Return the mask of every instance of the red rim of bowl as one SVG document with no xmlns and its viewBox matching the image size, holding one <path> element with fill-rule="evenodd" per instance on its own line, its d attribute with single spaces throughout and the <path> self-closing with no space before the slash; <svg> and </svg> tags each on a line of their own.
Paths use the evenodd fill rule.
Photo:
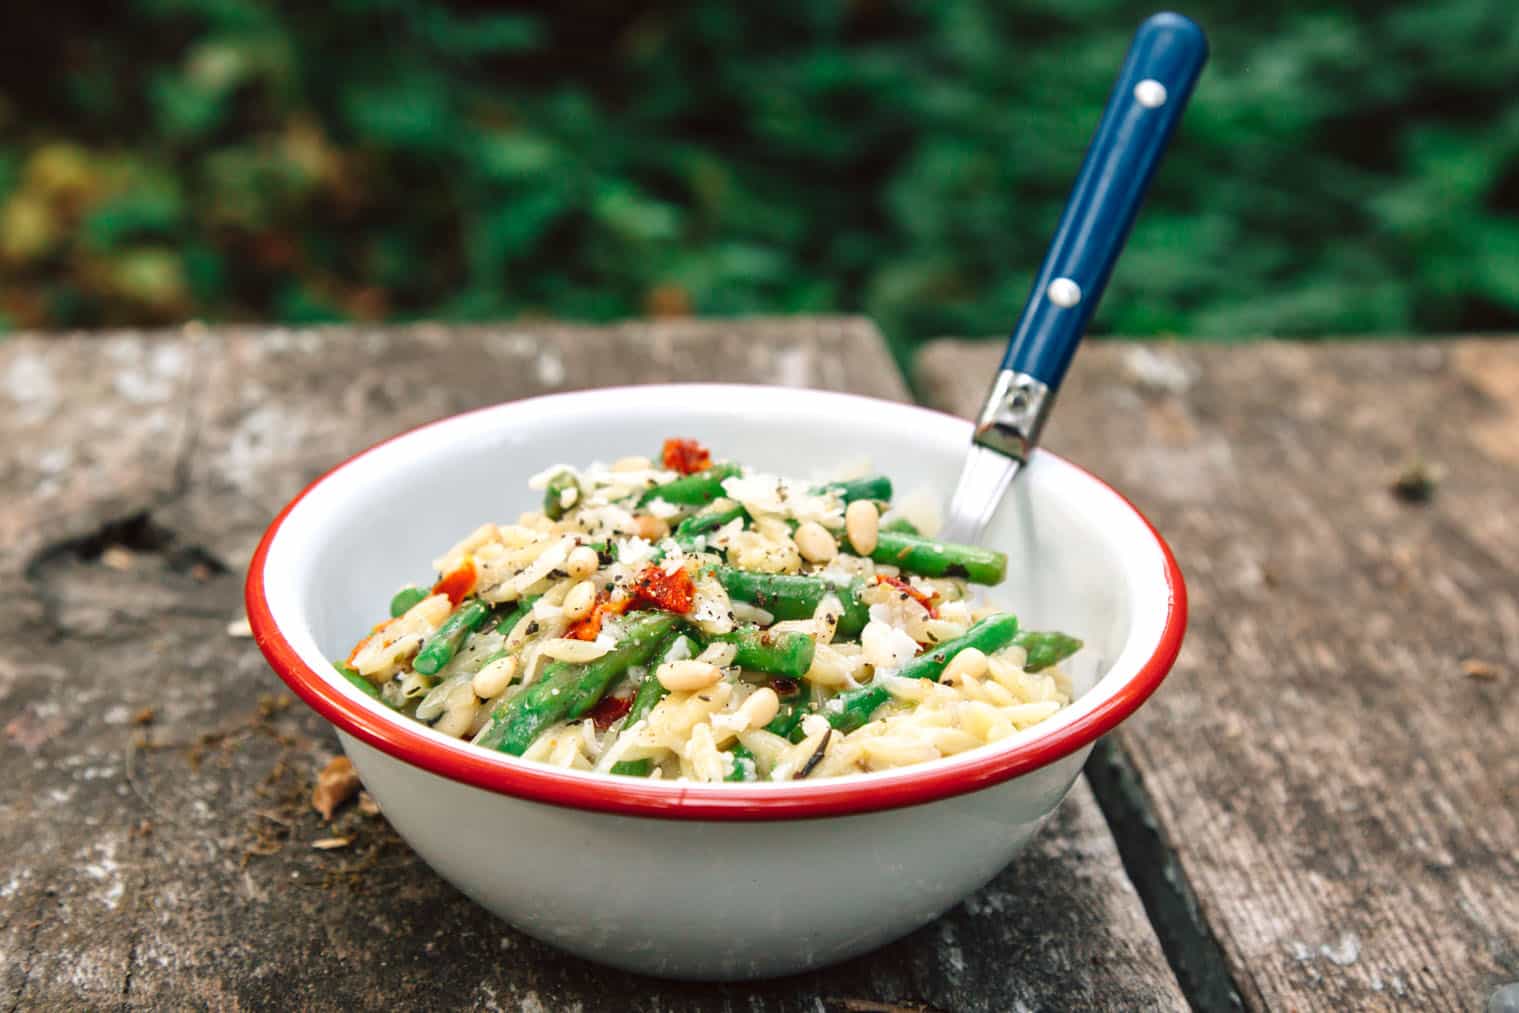
<svg viewBox="0 0 1519 1013">
<path fill-rule="evenodd" d="M 652 818 L 723 821 L 769 821 L 842 816 L 923 804 L 983 789 L 1054 762 L 1086 746 L 1117 726 L 1157 689 L 1176 660 L 1188 620 L 1185 582 L 1168 543 L 1130 500 L 1092 472 L 1041 449 L 1104 488 L 1129 508 L 1147 529 L 1162 554 L 1169 598 L 1165 623 L 1153 652 L 1136 673 L 1109 697 L 1074 720 L 1002 752 L 992 752 L 970 767 L 947 760 L 870 775 L 868 784 L 852 778 L 778 788 L 671 784 L 572 772 L 490 753 L 466 743 L 436 741 L 402 718 L 393 718 L 367 709 L 309 667 L 277 627 L 265 595 L 264 568 L 268 551 L 287 516 L 317 486 L 361 457 L 405 436 L 476 413 L 470 412 L 430 422 L 390 437 L 342 461 L 306 486 L 271 522 L 252 557 L 245 586 L 245 605 L 255 640 L 271 667 L 300 698 L 338 728 L 384 753 L 442 777 L 508 796 L 570 808 Z M 941 415 L 920 406 L 899 406 Z"/>
</svg>

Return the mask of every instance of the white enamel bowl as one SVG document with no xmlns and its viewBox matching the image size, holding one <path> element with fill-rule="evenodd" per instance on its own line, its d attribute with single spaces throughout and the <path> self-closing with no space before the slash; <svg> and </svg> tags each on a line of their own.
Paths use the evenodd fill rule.
<svg viewBox="0 0 1519 1013">
<path fill-rule="evenodd" d="M 1031 628 L 1060 628 L 1082 637 L 1089 647 L 1069 663 L 1079 694 L 1073 705 L 1043 724 L 980 750 L 913 768 L 813 782 L 717 786 L 662 783 L 560 770 L 481 750 L 391 713 L 344 682 L 330 666 L 383 614 L 393 589 L 426 576 L 436 554 L 487 519 L 507 519 L 536 506 L 525 478 L 552 464 L 647 453 L 673 434 L 700 438 L 721 456 L 779 473 L 810 476 L 863 457 L 894 479 L 898 492 L 951 489 L 969 433 L 967 422 L 924 409 L 839 394 L 741 386 L 646 386 L 559 395 L 501 405 L 427 425 L 361 453 L 314 482 L 271 524 L 252 562 L 245 590 L 249 616 L 260 649 L 291 688 L 328 720 L 387 818 L 430 866 L 466 894 L 526 933 L 590 959 L 657 976 L 732 980 L 797 972 L 869 951 L 930 921 L 993 877 L 1019 852 L 1065 796 L 1096 739 L 1128 715 L 1159 685 L 1179 649 L 1186 613 L 1183 582 L 1166 544 L 1134 508 L 1101 480 L 1049 453 L 1038 453 L 993 522 L 985 543 L 1008 552 L 1010 580 L 995 595 Z"/>
</svg>

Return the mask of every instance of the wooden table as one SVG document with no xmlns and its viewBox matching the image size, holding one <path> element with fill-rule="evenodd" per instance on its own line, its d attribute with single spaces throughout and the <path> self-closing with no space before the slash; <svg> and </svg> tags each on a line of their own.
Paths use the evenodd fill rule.
<svg viewBox="0 0 1519 1013">
<path fill-rule="evenodd" d="M 1192 586 L 1193 629 L 1169 686 L 1103 747 L 1050 826 L 995 882 L 935 924 L 870 956 L 796 979 L 705 987 L 642 979 L 584 964 L 507 929 L 428 872 L 379 817 L 351 803 L 329 824 L 308 807 L 311 780 L 336 747 L 323 722 L 291 700 L 238 627 L 242 572 L 261 529 L 284 501 L 330 463 L 383 436 L 453 411 L 552 390 L 667 379 L 719 379 L 830 387 L 897 399 L 909 396 L 875 329 L 858 319 L 792 319 L 646 326 L 290 331 L 230 330 L 11 339 L 0 346 L 0 595 L 0 764 L 0 1001 L 5 1008 L 468 1007 L 511 1009 L 757 1010 L 1267 1008 L 1478 1008 L 1496 986 L 1519 977 L 1518 804 L 1519 532 L 1509 518 L 1519 484 L 1519 344 L 1100 346 L 1083 351 L 1048 442 L 1116 481 L 1171 538 Z M 962 412 L 977 398 L 996 354 L 989 346 L 942 341 L 921 355 L 915 377 L 927 402 Z M 1444 472 L 1427 504 L 1401 503 L 1388 487 L 1413 452 Z"/>
</svg>

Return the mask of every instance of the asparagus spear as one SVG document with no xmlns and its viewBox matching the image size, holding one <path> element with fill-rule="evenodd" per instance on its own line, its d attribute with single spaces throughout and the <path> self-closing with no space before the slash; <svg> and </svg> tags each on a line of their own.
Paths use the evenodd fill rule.
<svg viewBox="0 0 1519 1013">
<path fill-rule="evenodd" d="M 742 505 L 735 504 L 721 509 L 704 511 L 686 518 L 677 525 L 673 538 L 684 547 L 697 537 L 716 531 L 735 519 L 748 517 L 747 511 Z"/>
<path fill-rule="evenodd" d="M 816 491 L 831 490 L 837 491 L 846 504 L 861 499 L 888 503 L 892 497 L 892 482 L 887 476 L 873 476 L 859 479 L 824 484 Z"/>
<path fill-rule="evenodd" d="M 963 650 L 973 647 L 989 654 L 1008 645 L 1018 634 L 1018 622 L 1014 615 L 1003 613 L 986 618 L 975 624 L 964 634 L 916 657 L 901 668 L 897 674 L 909 678 L 924 678 L 937 681 L 950 661 Z M 830 706 L 826 717 L 833 727 L 846 733 L 854 730 L 869 722 L 877 709 L 888 701 L 890 695 L 884 686 L 873 684 L 837 696 L 839 704 L 837 711 Z"/>
<path fill-rule="evenodd" d="M 870 556 L 877 563 L 894 565 L 905 571 L 929 577 L 954 577 L 965 578 L 975 583 L 993 585 L 1000 583 L 1006 575 L 1006 554 L 973 546 L 938 541 L 909 533 L 884 530 L 879 531 L 877 544 Z M 846 549 L 859 555 L 846 541 Z"/>
<path fill-rule="evenodd" d="M 880 532 L 900 533 L 917 536 L 921 534 L 920 529 L 910 521 L 901 516 L 881 525 Z"/>
<path fill-rule="evenodd" d="M 510 633 L 519 622 L 529 614 L 540 596 L 535 596 L 520 600 L 514 607 L 501 618 L 496 627 L 496 631 L 504 636 Z"/>
<path fill-rule="evenodd" d="M 722 481 L 740 475 L 741 469 L 737 464 L 725 463 L 648 488 L 640 496 L 637 502 L 640 507 L 660 498 L 668 503 L 685 506 L 700 506 L 723 496 Z"/>
<path fill-rule="evenodd" d="M 639 685 L 622 727 L 626 729 L 646 717 L 649 713 L 669 692 L 651 670 Z M 679 634 L 670 640 L 669 645 L 659 655 L 661 661 L 693 657 L 696 652 L 696 645 L 690 637 L 684 634 Z M 612 774 L 645 777 L 652 771 L 652 760 L 646 758 L 637 760 L 619 762 L 610 768 Z"/>
<path fill-rule="evenodd" d="M 803 681 L 790 696 L 782 696 L 782 702 L 776 717 L 765 727 L 767 731 L 789 739 L 799 728 L 801 720 L 808 712 L 808 706 L 811 696 L 810 684 Z"/>
<path fill-rule="evenodd" d="M 729 752 L 733 758 L 733 771 L 724 779 L 729 782 L 749 782 L 758 780 L 758 769 L 756 759 L 750 750 L 741 743 L 736 743 Z"/>
<path fill-rule="evenodd" d="M 333 667 L 348 681 L 366 695 L 376 700 L 382 700 L 379 691 L 369 680 L 365 678 L 356 670 L 344 663 L 338 662 Z"/>
<path fill-rule="evenodd" d="M 815 647 L 815 639 L 803 633 L 773 633 L 755 626 L 744 626 L 730 633 L 712 636 L 709 640 L 734 644 L 737 648 L 734 663 L 741 667 L 784 677 L 799 679 L 811 668 Z"/>
<path fill-rule="evenodd" d="M 419 602 L 428 597 L 428 590 L 413 586 L 409 586 L 397 592 L 390 601 L 389 608 L 390 615 L 394 618 L 402 615 Z"/>
<path fill-rule="evenodd" d="M 491 612 L 491 606 L 476 598 L 465 603 L 446 619 L 421 647 L 412 665 L 413 670 L 424 675 L 434 675 L 452 659 L 467 636 L 484 624 Z"/>
<path fill-rule="evenodd" d="M 1081 649 L 1084 643 L 1080 640 L 1060 632 L 1023 631 L 1012 641 L 1015 645 L 1023 647 L 1027 653 L 1027 658 L 1023 667 L 1026 672 L 1037 672 L 1069 657 Z"/>
<path fill-rule="evenodd" d="M 608 654 L 585 664 L 555 662 L 549 665 L 532 685 L 503 704 L 494 715 L 495 723 L 480 741 L 481 745 L 520 757 L 544 729 L 562 720 L 578 717 L 593 707 L 614 680 L 631 666 L 644 664 L 655 655 L 678 621 L 678 616 L 665 612 L 636 613 L 628 622 L 621 640 Z"/>
<path fill-rule="evenodd" d="M 550 478 L 545 488 L 543 500 L 543 511 L 550 520 L 558 520 L 579 501 L 580 493 L 579 485 L 573 473 L 566 471 L 561 471 Z M 564 493 L 574 490 L 575 494 L 568 505 L 564 501 Z"/>
<path fill-rule="evenodd" d="M 841 639 L 856 637 L 869 619 L 868 606 L 859 599 L 864 583 L 856 581 L 842 586 L 818 577 L 760 573 L 718 566 L 712 571 L 731 598 L 751 604 L 768 611 L 779 620 L 810 619 L 823 599 L 829 595 L 837 595 L 844 608 L 835 636 Z"/>
</svg>

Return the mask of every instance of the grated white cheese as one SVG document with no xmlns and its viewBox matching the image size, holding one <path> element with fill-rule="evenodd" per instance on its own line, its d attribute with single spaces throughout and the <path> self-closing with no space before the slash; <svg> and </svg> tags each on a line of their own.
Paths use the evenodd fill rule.
<svg viewBox="0 0 1519 1013">
<path fill-rule="evenodd" d="M 633 536 L 617 540 L 617 561 L 632 568 L 642 564 L 652 557 L 655 547 L 653 543 L 641 537 Z"/>
<path fill-rule="evenodd" d="M 648 512 L 659 519 L 668 519 L 681 513 L 682 508 L 661 498 L 655 498 L 646 505 Z"/>
<path fill-rule="evenodd" d="M 872 619 L 865 627 L 861 634 L 861 642 L 865 660 L 878 669 L 887 668 L 897 669 L 903 666 L 915 656 L 919 649 L 918 644 L 903 630 L 884 622 Z"/>
<path fill-rule="evenodd" d="M 740 502 L 756 521 L 767 515 L 782 519 L 790 518 L 800 521 L 814 521 L 828 528 L 840 528 L 843 523 L 843 501 L 835 491 L 813 492 L 808 484 L 768 474 L 755 473 L 724 480 L 723 487 L 728 497 Z"/>
</svg>

